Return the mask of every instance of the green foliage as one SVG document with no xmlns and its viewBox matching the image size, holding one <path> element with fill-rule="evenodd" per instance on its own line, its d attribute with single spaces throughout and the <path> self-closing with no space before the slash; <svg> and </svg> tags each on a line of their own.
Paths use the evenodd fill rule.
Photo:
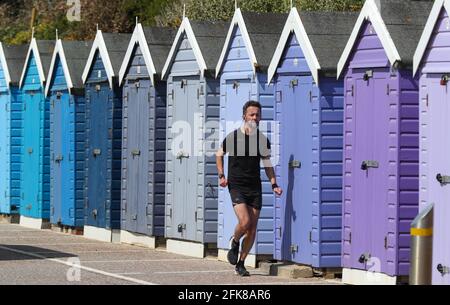
<svg viewBox="0 0 450 305">
<path fill-rule="evenodd" d="M 35 34 L 38 39 L 55 39 L 55 33 L 57 28 L 60 38 L 68 40 L 89 40 L 94 38 L 96 30 L 96 23 L 102 31 L 114 32 L 131 32 L 134 28 L 136 16 L 145 25 L 176 26 L 180 25 L 183 12 L 183 5 L 186 4 L 186 15 L 193 20 L 228 20 L 233 16 L 235 0 L 81 0 L 81 22 L 69 22 L 66 16 L 68 11 L 67 0 L 0 0 L 0 41 L 11 44 L 19 44 L 29 42 L 31 35 L 31 19 L 33 6 L 37 12 L 34 24 L 35 28 Z M 300 9 L 305 10 L 358 10 L 361 6 L 364 0 L 294 0 L 294 4 Z M 238 0 L 239 7 L 245 11 L 268 12 L 288 12 L 290 7 L 290 0 Z"/>
<path fill-rule="evenodd" d="M 235 4 L 235 0 L 178 0 L 171 3 L 163 9 L 162 14 L 156 17 L 157 23 L 162 26 L 179 25 L 183 11 L 184 4 L 186 7 L 186 15 L 193 20 L 228 20 L 232 18 L 234 12 Z M 355 10 L 360 9 L 364 1 L 360 0 L 294 0 L 293 3 L 296 7 L 302 10 L 342 11 L 345 10 Z M 291 4 L 290 0 L 238 0 L 238 4 L 242 11 L 267 12 L 288 12 Z"/>
</svg>

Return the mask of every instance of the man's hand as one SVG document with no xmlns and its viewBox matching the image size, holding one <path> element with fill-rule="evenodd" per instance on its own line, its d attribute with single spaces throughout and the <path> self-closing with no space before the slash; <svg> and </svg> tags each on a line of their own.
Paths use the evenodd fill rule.
<svg viewBox="0 0 450 305">
<path fill-rule="evenodd" d="M 283 190 L 279 187 L 275 188 L 273 191 L 277 196 L 281 196 L 283 194 Z"/>
<path fill-rule="evenodd" d="M 222 178 L 220 178 L 220 185 L 222 188 L 226 188 L 228 186 L 228 182 L 226 178 L 224 177 Z"/>
</svg>

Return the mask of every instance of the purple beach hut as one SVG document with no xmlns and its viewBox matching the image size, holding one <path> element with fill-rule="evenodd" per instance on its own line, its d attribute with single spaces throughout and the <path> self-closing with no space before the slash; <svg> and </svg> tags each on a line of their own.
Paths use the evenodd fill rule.
<svg viewBox="0 0 450 305">
<path fill-rule="evenodd" d="M 431 1 L 367 0 L 365 3 L 338 65 L 338 76 L 343 78 L 345 85 L 344 124 L 343 239 L 342 259 L 343 269 L 343 282 L 350 284 L 396 284 L 406 279 L 409 273 L 410 247 L 410 224 L 417 214 L 419 197 L 419 95 L 418 80 L 414 78 L 412 69 L 413 55 L 432 6 Z"/>
</svg>

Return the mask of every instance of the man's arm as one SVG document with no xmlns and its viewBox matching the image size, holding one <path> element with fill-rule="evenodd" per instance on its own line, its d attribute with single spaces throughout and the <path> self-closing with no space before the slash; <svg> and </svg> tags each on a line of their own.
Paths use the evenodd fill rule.
<svg viewBox="0 0 450 305">
<path fill-rule="evenodd" d="M 281 196 L 283 192 L 283 190 L 277 185 L 277 181 L 275 171 L 271 162 L 270 157 L 268 157 L 262 159 L 266 174 L 270 181 L 272 185 L 273 186 L 274 186 L 273 190 L 276 195 Z"/>
<path fill-rule="evenodd" d="M 218 172 L 220 182 L 220 186 L 224 188 L 228 186 L 228 182 L 224 174 L 224 156 L 225 154 L 222 148 L 221 148 L 217 151 L 216 156 L 216 164 Z"/>
</svg>

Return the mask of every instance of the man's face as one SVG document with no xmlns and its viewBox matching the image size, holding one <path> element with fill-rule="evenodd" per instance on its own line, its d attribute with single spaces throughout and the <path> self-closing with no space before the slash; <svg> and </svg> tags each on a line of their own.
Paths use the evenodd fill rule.
<svg viewBox="0 0 450 305">
<path fill-rule="evenodd" d="M 244 119 L 246 124 L 248 124 L 251 126 L 253 125 L 257 127 L 259 124 L 261 120 L 261 113 L 259 108 L 257 107 L 249 107 L 247 110 L 246 114 Z"/>
</svg>

